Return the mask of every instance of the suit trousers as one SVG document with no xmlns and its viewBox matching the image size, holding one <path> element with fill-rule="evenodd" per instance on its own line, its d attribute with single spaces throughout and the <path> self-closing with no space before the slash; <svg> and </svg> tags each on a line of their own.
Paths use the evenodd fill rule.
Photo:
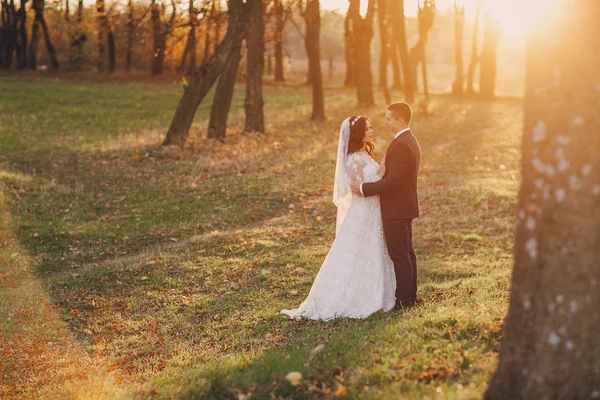
<svg viewBox="0 0 600 400">
<path fill-rule="evenodd" d="M 416 300 L 417 286 L 417 266 L 416 257 L 412 243 L 412 219 L 405 220 L 389 219 L 383 219 L 383 226 L 385 239 L 390 257 L 393 261 L 396 279 L 396 306 L 409 306 L 414 304 Z"/>
</svg>

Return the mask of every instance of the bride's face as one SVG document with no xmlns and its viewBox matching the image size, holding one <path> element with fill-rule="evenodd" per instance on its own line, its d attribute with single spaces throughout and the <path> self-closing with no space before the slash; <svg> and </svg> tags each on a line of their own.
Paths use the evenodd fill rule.
<svg viewBox="0 0 600 400">
<path fill-rule="evenodd" d="M 366 125 L 365 135 L 363 138 L 362 142 L 365 144 L 373 141 L 374 136 L 374 132 L 371 125 L 370 121 L 367 120 Z"/>
</svg>

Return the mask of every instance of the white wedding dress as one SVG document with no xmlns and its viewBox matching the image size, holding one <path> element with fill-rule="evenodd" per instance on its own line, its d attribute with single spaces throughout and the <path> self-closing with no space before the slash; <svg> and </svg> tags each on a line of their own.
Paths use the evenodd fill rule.
<svg viewBox="0 0 600 400">
<path fill-rule="evenodd" d="M 367 198 L 352 194 L 347 212 L 338 228 L 337 235 L 305 301 L 296 309 L 284 310 L 280 313 L 296 319 L 304 318 L 325 321 L 340 317 L 357 318 L 365 318 L 379 310 L 389 311 L 394 307 L 396 283 L 393 266 L 386 245 L 383 232 L 379 196 L 374 196 Z M 365 152 L 357 152 L 348 155 L 345 163 L 348 177 L 361 182 L 373 182 L 381 179 L 378 175 L 379 165 Z"/>
</svg>

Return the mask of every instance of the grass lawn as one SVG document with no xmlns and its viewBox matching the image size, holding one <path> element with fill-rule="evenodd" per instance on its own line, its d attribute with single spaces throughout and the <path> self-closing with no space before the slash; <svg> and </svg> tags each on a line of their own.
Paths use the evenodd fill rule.
<svg viewBox="0 0 600 400">
<path fill-rule="evenodd" d="M 182 91 L 179 84 L 114 84 L 86 83 L 48 79 L 3 78 L 0 83 L 0 321 L 0 398 L 244 398 L 310 398 L 345 394 L 350 398 L 480 398 L 496 365 L 503 316 L 507 309 L 512 258 L 513 226 L 519 170 L 522 105 L 520 98 L 484 102 L 433 95 L 430 116 L 415 116 L 412 126 L 423 150 L 419 185 L 422 216 L 413 223 L 419 270 L 419 294 L 425 304 L 407 312 L 378 313 L 365 320 L 291 321 L 277 314 L 280 309 L 295 307 L 304 299 L 332 241 L 335 228 L 335 207 L 330 200 L 339 124 L 347 115 L 370 115 L 376 132 L 376 152 L 381 155 L 392 137 L 383 127 L 384 101 L 378 97 L 379 108 L 357 109 L 354 91 L 330 87 L 326 93 L 328 122 L 310 122 L 310 91 L 304 87 L 265 87 L 267 134 L 242 134 L 244 89 L 236 89 L 228 136 L 224 144 L 203 138 L 211 103 L 207 98 L 198 111 L 185 152 L 179 160 L 166 157 L 157 152 Z M 293 387 L 284 378 L 291 371 L 303 373 L 301 385 Z M 395 92 L 392 99 L 400 101 L 403 94 Z"/>
</svg>

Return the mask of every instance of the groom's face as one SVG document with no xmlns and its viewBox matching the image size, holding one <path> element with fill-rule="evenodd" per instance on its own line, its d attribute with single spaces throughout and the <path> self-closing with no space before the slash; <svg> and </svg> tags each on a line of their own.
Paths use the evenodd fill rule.
<svg viewBox="0 0 600 400">
<path fill-rule="evenodd" d="M 385 124 L 388 128 L 391 133 L 395 133 L 399 131 L 401 127 L 402 123 L 401 119 L 397 119 L 393 113 L 389 110 L 386 111 L 385 120 Z"/>
</svg>

